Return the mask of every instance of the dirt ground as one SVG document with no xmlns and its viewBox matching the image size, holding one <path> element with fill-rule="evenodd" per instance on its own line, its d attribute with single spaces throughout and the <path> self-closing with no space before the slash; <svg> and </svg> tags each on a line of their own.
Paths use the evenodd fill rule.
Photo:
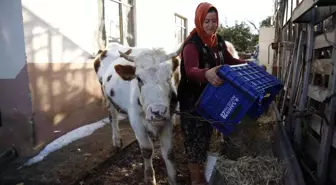
<svg viewBox="0 0 336 185">
<path fill-rule="evenodd" d="M 109 160 L 103 167 L 98 170 L 92 172 L 90 176 L 89 176 L 81 182 L 81 184 L 90 185 L 144 185 L 143 181 L 144 175 L 143 164 L 143 160 L 140 149 L 137 142 L 135 142 L 119 154 Z M 183 148 L 182 138 L 179 130 L 180 128 L 176 126 L 175 130 L 174 141 L 174 149 L 175 159 L 177 162 L 178 177 L 182 182 L 182 184 L 186 184 L 185 180 L 187 176 L 186 166 L 186 160 L 183 154 L 184 153 Z M 155 149 L 154 150 L 153 164 L 155 172 L 157 183 L 161 185 L 168 184 L 164 160 L 162 159 L 161 155 L 159 142 L 155 140 L 154 145 Z"/>
<path fill-rule="evenodd" d="M 0 170 L 0 184 L 13 184 L 15 185 L 22 182 L 26 185 L 29 184 L 58 184 L 67 185 L 76 183 L 90 172 L 95 168 L 99 168 L 100 165 L 105 163 L 110 157 L 116 153 L 116 149 L 112 145 L 112 132 L 110 124 L 108 124 L 97 130 L 91 135 L 80 139 L 50 154 L 43 160 L 37 163 L 27 167 L 24 167 L 19 170 L 16 168 L 29 159 L 27 158 L 23 158 L 19 159 L 5 169 Z M 123 121 L 120 121 L 120 133 L 123 138 L 123 143 L 125 147 L 136 140 L 135 139 L 133 132 L 127 120 Z"/>
<path fill-rule="evenodd" d="M 212 141 L 210 152 L 219 152 L 231 159 L 236 159 L 242 156 L 262 154 L 272 155 L 271 148 L 270 134 L 272 129 L 272 125 L 268 125 L 270 118 L 266 116 L 262 116 L 257 122 L 249 120 L 247 124 L 242 124 L 232 136 L 232 137 L 226 139 L 222 150 L 220 150 L 220 139 L 214 133 Z M 81 185 L 106 185 L 110 184 L 117 185 L 143 185 L 144 173 L 143 159 L 137 142 L 135 142 L 119 154 L 112 158 L 101 168 L 92 172 L 92 173 L 80 182 Z M 183 142 L 179 124 L 174 129 L 174 146 L 175 162 L 177 165 L 178 179 L 181 185 L 189 184 L 188 181 L 188 175 L 186 166 L 187 162 L 184 153 Z M 167 179 L 167 175 L 164 162 L 161 156 L 159 142 L 156 140 L 153 161 L 157 184 L 162 185 L 168 184 Z"/>
<path fill-rule="evenodd" d="M 121 133 L 125 147 L 122 151 L 117 152 L 112 146 L 111 129 L 110 125 L 107 125 L 102 128 L 95 131 L 92 135 L 74 142 L 67 146 L 51 154 L 45 159 L 39 163 L 19 170 L 14 166 L 4 172 L 1 176 L 13 183 L 2 183 L 4 184 L 17 184 L 21 182 L 25 184 L 60 184 L 68 185 L 72 184 L 89 185 L 103 185 L 107 184 L 120 185 L 143 185 L 144 173 L 143 159 L 137 142 L 135 142 L 134 134 L 130 127 L 128 122 L 124 123 L 120 123 L 120 127 Z M 219 137 L 214 134 L 212 139 L 210 152 L 219 152 L 231 159 L 236 159 L 242 156 L 262 154 L 272 155 L 270 143 L 271 143 L 270 131 L 272 130 L 272 125 L 267 124 L 271 121 L 269 117 L 263 116 L 257 122 L 249 120 L 239 126 L 232 136 L 225 138 L 225 143 L 221 144 Z M 183 140 L 179 124 L 174 127 L 174 151 L 178 174 L 178 179 L 181 185 L 188 184 L 187 161 L 184 154 Z M 153 162 L 156 176 L 157 184 L 162 185 L 168 184 L 165 164 L 161 156 L 159 141 L 154 141 L 155 147 Z"/>
</svg>

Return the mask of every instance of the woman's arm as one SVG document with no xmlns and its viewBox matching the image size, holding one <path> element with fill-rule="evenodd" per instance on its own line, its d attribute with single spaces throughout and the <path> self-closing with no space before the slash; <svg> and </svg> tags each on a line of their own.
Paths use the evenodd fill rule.
<svg viewBox="0 0 336 185">
<path fill-rule="evenodd" d="M 199 54 L 197 48 L 194 44 L 190 43 L 184 47 L 183 52 L 184 67 L 186 72 L 187 78 L 194 81 L 199 82 L 205 83 L 207 80 L 205 76 L 205 72 L 209 69 L 208 68 L 202 69 L 198 68 L 199 66 Z"/>
</svg>

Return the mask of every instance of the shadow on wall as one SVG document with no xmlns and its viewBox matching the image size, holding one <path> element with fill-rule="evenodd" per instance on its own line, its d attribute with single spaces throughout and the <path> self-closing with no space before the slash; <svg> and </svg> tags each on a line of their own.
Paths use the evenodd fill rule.
<svg viewBox="0 0 336 185">
<path fill-rule="evenodd" d="M 43 146 L 52 140 L 80 126 L 93 122 L 106 116 L 106 111 L 101 103 L 101 95 L 100 86 L 96 77 L 92 62 L 87 60 L 91 55 L 79 46 L 25 7 L 23 7 L 24 25 L 25 38 L 28 67 L 29 83 L 32 97 L 33 111 L 35 121 L 36 137 L 36 146 L 38 150 Z M 76 25 L 70 25 L 75 27 Z"/>
</svg>

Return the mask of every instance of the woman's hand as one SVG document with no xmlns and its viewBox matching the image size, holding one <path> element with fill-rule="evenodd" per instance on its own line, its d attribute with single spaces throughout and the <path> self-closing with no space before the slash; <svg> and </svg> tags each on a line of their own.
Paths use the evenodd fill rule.
<svg viewBox="0 0 336 185">
<path fill-rule="evenodd" d="M 223 83 L 223 80 L 219 77 L 218 77 L 216 73 L 218 69 L 221 66 L 217 66 L 215 67 L 214 67 L 210 69 L 205 72 L 205 76 L 209 83 L 210 83 L 214 86 L 218 87 L 219 86 Z"/>
</svg>

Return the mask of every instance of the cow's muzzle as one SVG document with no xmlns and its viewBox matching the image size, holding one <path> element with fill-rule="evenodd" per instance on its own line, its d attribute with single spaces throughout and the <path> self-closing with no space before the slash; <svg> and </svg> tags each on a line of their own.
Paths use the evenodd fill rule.
<svg viewBox="0 0 336 185">
<path fill-rule="evenodd" d="M 168 118 L 169 120 L 168 108 L 167 106 L 160 104 L 154 104 L 156 105 L 152 105 L 148 106 L 146 113 L 146 120 L 156 125 L 164 124 L 164 123 Z"/>
</svg>

